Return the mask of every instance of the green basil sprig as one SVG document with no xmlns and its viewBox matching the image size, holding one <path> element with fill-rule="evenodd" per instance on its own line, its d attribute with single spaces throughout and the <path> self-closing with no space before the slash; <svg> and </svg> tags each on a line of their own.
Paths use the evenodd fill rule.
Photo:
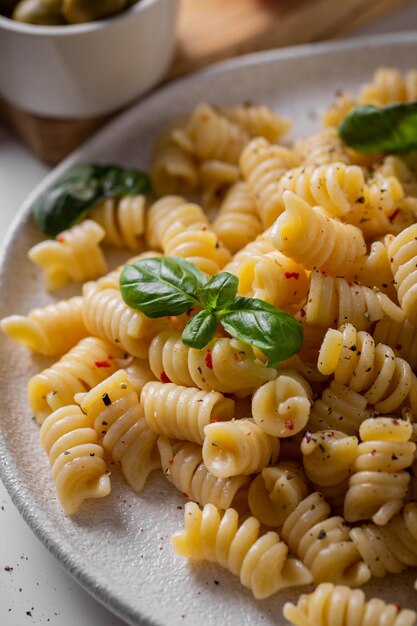
<svg viewBox="0 0 417 626">
<path fill-rule="evenodd" d="M 370 105 L 359 106 L 352 110 L 344 119 L 339 128 L 339 135 L 346 144 L 358 151 L 366 153 L 373 152 L 405 152 L 417 148 L 417 102 L 390 105 L 380 108 Z"/>
<path fill-rule="evenodd" d="M 188 321 L 182 335 L 182 340 L 185 345 L 198 349 L 204 348 L 213 337 L 220 322 L 230 335 L 248 344 L 258 347 L 268 358 L 268 366 L 274 366 L 280 361 L 288 358 L 301 349 L 303 338 L 303 330 L 301 324 L 285 312 L 260 299 L 237 296 L 238 278 L 227 272 L 222 272 L 208 279 L 194 264 L 177 257 L 162 257 L 142 259 L 124 267 L 120 279 L 121 294 L 125 302 L 131 307 L 141 311 L 149 317 L 154 318 L 182 314 L 192 308 L 202 309 Z"/>
<path fill-rule="evenodd" d="M 37 201 L 32 210 L 35 221 L 43 232 L 50 236 L 54 236 L 83 219 L 98 201 L 106 196 L 114 196 L 119 197 L 144 193 L 150 191 L 150 181 L 147 174 L 133 169 L 126 169 L 115 165 L 106 166 L 95 164 L 80 164 L 72 167 L 43 193 Z"/>
</svg>

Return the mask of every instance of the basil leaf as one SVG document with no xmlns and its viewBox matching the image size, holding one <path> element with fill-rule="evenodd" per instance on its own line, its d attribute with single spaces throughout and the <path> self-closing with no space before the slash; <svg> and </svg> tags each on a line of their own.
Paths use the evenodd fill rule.
<svg viewBox="0 0 417 626">
<path fill-rule="evenodd" d="M 235 276 L 227 272 L 222 272 L 213 276 L 212 276 L 204 286 L 201 293 L 202 302 L 208 307 L 212 309 L 226 307 L 234 301 L 238 287 L 238 277 Z"/>
<path fill-rule="evenodd" d="M 194 306 L 201 306 L 197 297 L 205 282 L 205 275 L 193 264 L 180 258 L 174 257 L 164 257 L 160 258 L 148 258 L 137 261 L 130 265 L 126 265 L 122 271 L 120 279 L 120 287 L 123 300 L 131 307 L 141 311 L 149 317 L 154 318 L 163 317 L 169 315 L 179 315 Z"/>
<path fill-rule="evenodd" d="M 101 182 L 102 192 L 104 196 L 115 196 L 122 197 L 126 195 L 131 195 L 144 194 L 150 191 L 151 187 L 149 176 L 146 173 L 132 169 L 125 169 L 118 166 L 102 166 L 102 171 Z"/>
<path fill-rule="evenodd" d="M 402 152 L 417 148 L 417 102 L 412 103 L 396 104 L 380 108 L 369 105 L 358 106 L 346 116 L 339 127 L 339 135 L 346 144 L 361 152 Z"/>
<path fill-rule="evenodd" d="M 33 207 L 32 212 L 36 223 L 44 233 L 50 236 L 54 236 L 72 226 L 85 217 L 98 200 L 105 196 L 117 196 L 134 195 L 147 192 L 150 188 L 150 181 L 148 175 L 143 172 L 131 169 L 125 169 L 118 166 L 106 166 L 94 164 L 79 164 L 69 169 L 49 188 L 42 194 Z"/>
<path fill-rule="evenodd" d="M 274 366 L 280 361 L 288 358 L 301 349 L 303 341 L 303 330 L 301 324 L 290 315 L 261 300 L 242 297 L 237 297 L 227 313 L 221 317 L 221 322 L 226 331 L 232 336 L 244 342 L 258 347 L 268 358 L 268 366 Z"/>
<path fill-rule="evenodd" d="M 69 171 L 63 178 L 58 180 L 40 196 L 32 210 L 35 221 L 44 233 L 50 236 L 54 236 L 81 220 L 101 195 L 99 183 L 95 166 L 78 166 Z"/>
<path fill-rule="evenodd" d="M 217 329 L 218 324 L 216 316 L 211 312 L 207 310 L 202 310 L 192 317 L 187 324 L 182 334 L 182 342 L 186 345 L 193 348 L 200 349 L 204 348 L 212 339 Z"/>
</svg>

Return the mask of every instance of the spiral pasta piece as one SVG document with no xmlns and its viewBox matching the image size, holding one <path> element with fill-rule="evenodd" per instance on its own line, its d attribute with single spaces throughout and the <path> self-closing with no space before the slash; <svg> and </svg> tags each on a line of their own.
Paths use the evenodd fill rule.
<svg viewBox="0 0 417 626">
<path fill-rule="evenodd" d="M 57 409 L 72 404 L 76 393 L 84 392 L 94 387 L 100 382 L 119 369 L 124 353 L 105 340 L 93 337 L 87 337 L 82 340 L 56 363 L 30 379 L 28 386 L 28 400 L 32 411 L 38 423 L 42 423 L 45 417 Z"/>
<path fill-rule="evenodd" d="M 276 377 L 276 369 L 265 367 L 262 362 L 256 359 L 251 347 L 235 339 L 225 338 L 214 338 L 202 351 L 185 346 L 182 342 L 180 333 L 165 331 L 156 336 L 152 341 L 149 352 L 150 365 L 155 377 L 163 382 L 169 382 L 190 387 L 196 387 L 209 391 L 218 391 L 222 393 L 233 393 L 237 392 L 241 395 L 249 395 L 253 389 Z"/>
<path fill-rule="evenodd" d="M 228 191 L 231 187 L 239 181 L 239 169 L 237 165 L 216 160 L 208 160 L 201 163 L 199 170 L 200 181 L 202 192 L 202 205 L 208 213 L 218 211 L 225 198 Z"/>
<path fill-rule="evenodd" d="M 150 429 L 154 432 L 174 439 L 194 442 L 201 445 L 204 439 L 204 429 L 212 421 L 232 419 L 234 412 L 234 401 L 225 397 L 217 391 L 205 391 L 192 387 L 186 387 L 170 383 L 155 382 L 148 382 L 141 391 L 141 403 L 146 421 Z"/>
<path fill-rule="evenodd" d="M 103 448 L 111 454 L 112 460 L 120 464 L 123 475 L 130 486 L 136 492 L 140 492 L 144 487 L 150 473 L 161 466 L 160 459 L 156 443 L 158 437 L 148 427 L 136 393 L 130 382 L 127 372 L 120 369 L 81 397 L 81 408 L 93 425 L 101 440 Z"/>
<path fill-rule="evenodd" d="M 368 401 L 364 396 L 351 389 L 347 386 L 335 380 L 332 380 L 329 387 L 324 390 L 321 397 L 314 402 L 310 413 L 308 424 L 309 429 L 313 432 L 328 429 L 341 429 L 347 436 L 358 435 L 360 424 L 372 415 L 371 411 L 367 407 Z"/>
<path fill-rule="evenodd" d="M 105 259 L 99 245 L 105 235 L 104 229 L 97 223 L 92 220 L 86 220 L 80 224 L 60 233 L 55 240 L 48 240 L 38 243 L 29 250 L 28 256 L 31 261 L 43 269 L 46 289 L 51 290 L 58 289 L 70 281 L 81 282 L 91 279 L 106 273 L 107 267 Z"/>
<path fill-rule="evenodd" d="M 417 98 L 417 72 L 413 70 L 406 73 L 404 79 L 397 69 L 382 67 L 375 71 L 372 82 L 364 85 L 361 90 L 359 100 L 362 103 L 370 104 L 381 107 L 390 104 L 405 102 L 414 102 Z"/>
<path fill-rule="evenodd" d="M 288 558 L 288 549 L 276 533 L 271 531 L 259 537 L 260 523 L 252 516 L 239 525 L 237 512 L 230 507 L 223 514 L 212 504 L 205 505 L 202 512 L 197 504 L 188 502 L 185 506 L 185 527 L 170 538 L 175 551 L 182 556 L 198 560 L 206 560 L 216 563 L 239 576 L 242 584 L 251 590 L 257 599 L 265 598 L 284 588 L 308 584 L 311 580 L 311 575 L 299 560 Z"/>
<path fill-rule="evenodd" d="M 255 196 L 259 216 L 264 226 L 269 227 L 282 212 L 281 192 L 278 183 L 287 170 L 299 166 L 299 159 L 294 151 L 282 146 L 272 145 L 264 138 L 258 137 L 250 142 L 242 152 L 239 163 L 243 178 L 247 183 L 251 193 Z"/>
<path fill-rule="evenodd" d="M 264 467 L 274 464 L 278 457 L 280 445 L 279 439 L 268 435 L 257 426 L 252 419 L 240 419 L 240 420 L 217 422 L 208 424 L 204 429 L 204 438 L 202 451 L 204 463 L 210 473 L 219 478 L 227 478 L 232 476 L 249 475 L 261 471 Z"/>
<path fill-rule="evenodd" d="M 398 295 L 398 299 L 406 316 L 412 323 L 417 324 L 417 238 L 417 224 L 413 224 L 404 230 L 396 237 L 388 236 L 386 240 L 387 249 L 391 260 L 391 265 L 395 280 L 395 284 Z"/>
<path fill-rule="evenodd" d="M 150 318 L 141 312 L 131 308 L 124 302 L 119 289 L 98 289 L 94 283 L 90 282 L 83 286 L 84 299 L 83 304 L 83 318 L 85 326 L 91 334 L 100 337 L 121 348 L 130 354 L 139 358 L 146 358 L 151 341 L 156 334 L 171 326 L 169 318 L 160 318 L 156 319 Z"/>
<path fill-rule="evenodd" d="M 344 92 L 339 94 L 338 94 L 329 107 L 324 111 L 322 119 L 325 128 L 334 127 L 338 127 L 346 116 L 356 105 L 356 100 Z"/>
<path fill-rule="evenodd" d="M 395 322 L 391 320 L 381 320 L 376 325 L 373 334 L 374 341 L 377 343 L 382 343 L 391 347 L 396 355 L 406 360 L 414 371 L 417 369 L 417 327 L 407 319 L 405 319 L 401 322 Z"/>
<path fill-rule="evenodd" d="M 91 498 L 99 498 L 107 496 L 111 490 L 111 486 L 106 464 L 103 459 L 104 453 L 103 448 L 97 443 L 98 439 L 97 433 L 91 426 L 91 421 L 76 404 L 60 408 L 48 416 L 43 423 L 40 432 L 41 443 L 49 457 L 51 466 L 52 476 L 55 482 L 58 497 L 67 515 L 75 514 L 84 500 Z"/>
<path fill-rule="evenodd" d="M 15 342 L 28 348 L 34 352 L 48 356 L 57 356 L 65 353 L 89 333 L 83 321 L 82 312 L 83 298 L 78 296 L 67 300 L 62 300 L 44 307 L 31 310 L 26 316 L 18 315 L 12 315 L 2 319 L 0 325 L 2 331 Z"/>
<path fill-rule="evenodd" d="M 272 143 L 276 142 L 292 127 L 292 122 L 290 118 L 280 116 L 267 106 L 246 104 L 237 106 L 221 107 L 218 110 L 221 115 L 238 124 L 247 130 L 252 136 L 256 137 L 260 136 L 265 138 Z"/>
<path fill-rule="evenodd" d="M 353 590 L 344 586 L 336 586 L 330 583 L 322 583 L 311 593 L 307 595 L 301 595 L 296 605 L 289 603 L 284 604 L 283 615 L 293 626 L 413 626 L 417 617 L 416 611 L 401 608 L 395 604 L 388 604 L 377 598 L 373 598 L 367 602 L 364 593 L 360 590 Z"/>
<path fill-rule="evenodd" d="M 401 509 L 408 490 L 410 475 L 404 470 L 411 467 L 416 448 L 415 444 L 409 441 L 412 434 L 412 427 L 411 423 L 394 418 L 381 417 L 366 420 L 361 424 L 359 432 L 362 442 L 359 446 L 357 456 L 353 464 L 353 472 L 349 482 L 349 489 L 346 495 L 344 506 L 344 517 L 349 523 L 363 519 L 371 519 L 378 525 L 384 525 Z"/>
<path fill-rule="evenodd" d="M 309 283 L 307 273 L 303 266 L 277 251 L 272 244 L 262 236 L 243 247 L 223 269 L 239 277 L 239 295 L 258 298 L 262 299 L 278 307 L 303 303 L 306 299 Z"/>
<path fill-rule="evenodd" d="M 201 446 L 190 442 L 174 443 L 164 436 L 159 436 L 158 441 L 158 447 L 160 454 L 163 472 L 167 479 L 186 497 L 196 502 L 202 506 L 209 503 L 213 504 L 220 509 L 226 510 L 229 506 L 242 513 L 246 512 L 248 508 L 248 486 L 251 479 L 247 476 L 235 476 L 227 478 L 219 478 L 214 476 L 208 471 L 203 462 Z"/>
<path fill-rule="evenodd" d="M 349 165 L 351 162 L 347 149 L 338 135 L 337 129 L 333 128 L 327 128 L 315 134 L 304 141 L 298 146 L 298 150 L 302 159 L 303 165 L 308 166 L 319 167 L 323 165 L 327 165 L 335 162 L 342 163 Z"/>
<path fill-rule="evenodd" d="M 307 304 L 302 309 L 305 321 L 309 324 L 325 327 L 337 327 L 349 321 L 359 330 L 369 329 L 373 322 L 385 319 L 397 322 L 402 322 L 404 318 L 404 313 L 401 308 L 392 301 L 387 295 L 376 288 L 372 289 L 355 282 L 348 281 L 342 278 L 329 276 L 317 271 L 313 271 L 310 276 L 310 288 L 308 294 Z"/>
<path fill-rule="evenodd" d="M 252 401 L 252 414 L 255 422 L 262 430 L 271 435 L 283 438 L 295 435 L 304 428 L 308 420 L 313 396 L 310 385 L 299 375 L 295 371 L 287 370 L 280 370 L 275 380 L 265 383 L 255 391 Z"/>
<path fill-rule="evenodd" d="M 250 484 L 248 495 L 249 506 L 252 514 L 264 525 L 275 527 L 280 527 L 295 508 L 307 495 L 309 490 L 305 476 L 301 467 L 297 463 L 286 461 L 271 467 L 264 468 L 260 474 Z"/>
<path fill-rule="evenodd" d="M 361 167 L 336 162 L 316 167 L 301 167 L 289 170 L 280 180 L 279 185 L 281 192 L 291 191 L 311 205 L 318 205 L 326 210 L 331 216 L 343 216 L 353 210 L 356 204 L 364 195 L 365 183 L 364 173 Z"/>
<path fill-rule="evenodd" d="M 218 214 L 212 224 L 213 230 L 226 247 L 233 253 L 239 250 L 252 241 L 254 237 L 261 233 L 262 227 L 256 211 L 256 203 L 254 198 L 249 191 L 246 183 L 242 182 L 237 182 L 229 190 L 220 207 Z"/>
<path fill-rule="evenodd" d="M 147 223 L 147 241 L 150 248 L 163 250 L 162 242 L 165 236 L 170 227 L 176 223 L 181 223 L 184 229 L 191 228 L 194 230 L 200 230 L 209 227 L 209 221 L 203 210 L 199 205 L 192 203 L 188 203 L 186 199 L 180 196 L 172 195 L 162 197 L 149 208 Z"/>
<path fill-rule="evenodd" d="M 369 254 L 357 261 L 353 269 L 353 277 L 355 281 L 374 290 L 376 288 L 386 294 L 392 300 L 396 302 L 397 298 L 394 284 L 394 279 L 386 246 L 380 241 L 372 242 Z"/>
<path fill-rule="evenodd" d="M 350 534 L 351 538 L 370 570 L 373 577 L 382 578 L 388 573 L 400 573 L 408 568 L 417 566 L 417 506 L 416 502 L 410 502 L 384 526 L 378 526 L 374 524 L 366 524 L 351 529 Z"/>
<path fill-rule="evenodd" d="M 199 181 L 198 169 L 193 157 L 173 140 L 172 135 L 173 131 L 184 126 L 180 122 L 175 122 L 162 130 L 157 138 L 152 156 L 150 170 L 150 176 L 153 188 L 158 196 L 182 193 L 188 195 L 197 188 Z"/>
<path fill-rule="evenodd" d="M 230 163 L 238 163 L 239 157 L 241 152 L 250 139 L 250 135 L 240 124 L 236 124 L 217 112 L 207 104 L 201 103 L 196 107 L 191 115 L 184 132 L 185 138 L 180 137 L 184 145 L 189 144 L 192 154 L 201 161 L 212 159 L 223 161 Z M 181 133 L 174 133 L 174 139 L 178 139 Z"/>
<path fill-rule="evenodd" d="M 292 551 L 297 555 L 311 572 L 315 583 L 331 580 L 338 584 L 346 584 L 350 586 L 358 586 L 368 581 L 371 575 L 367 566 L 361 559 L 359 552 L 349 537 L 349 530 L 345 525 L 342 517 L 330 517 L 330 508 L 320 493 L 315 492 L 300 502 L 284 523 L 281 533 L 284 540 Z"/>
<path fill-rule="evenodd" d="M 389 413 L 398 409 L 406 402 L 415 413 L 417 409 L 417 379 L 407 362 L 400 358 L 395 356 L 391 348 L 383 344 L 376 345 L 371 335 L 363 331 L 358 332 L 351 324 L 344 324 L 339 330 L 329 329 L 325 337 L 319 354 L 318 369 L 325 374 L 334 374 L 336 381 L 347 385 L 356 392 L 363 393 L 369 404 L 373 405 L 378 412 Z"/>
<path fill-rule="evenodd" d="M 145 232 L 145 196 L 141 195 L 132 196 L 128 195 L 121 198 L 107 197 L 94 206 L 88 217 L 99 223 L 105 231 L 105 236 L 102 242 L 118 248 L 128 248 L 131 250 L 139 250 L 143 245 L 142 237 Z"/>
<path fill-rule="evenodd" d="M 339 274 L 348 272 L 355 262 L 366 253 L 366 245 L 361 231 L 352 225 L 344 224 L 322 213 L 320 208 L 312 207 L 291 191 L 285 191 L 282 196 L 286 211 L 278 218 L 271 231 L 271 241 L 277 249 L 309 269 L 319 269 L 335 276 Z"/>
</svg>

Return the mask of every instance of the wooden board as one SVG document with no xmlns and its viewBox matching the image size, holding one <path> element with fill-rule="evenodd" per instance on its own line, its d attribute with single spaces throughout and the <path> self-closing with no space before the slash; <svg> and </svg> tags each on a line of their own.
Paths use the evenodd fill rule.
<svg viewBox="0 0 417 626">
<path fill-rule="evenodd" d="M 177 53 L 166 80 L 173 79 L 217 61 L 248 52 L 332 38 L 348 32 L 359 25 L 365 24 L 387 12 L 406 4 L 412 0 L 181 0 L 178 28 L 178 40 Z M 80 120 L 49 119 L 29 114 L 0 101 L 0 118 L 43 160 L 52 165 L 57 163 L 91 135 L 111 117 L 110 115 Z"/>
</svg>

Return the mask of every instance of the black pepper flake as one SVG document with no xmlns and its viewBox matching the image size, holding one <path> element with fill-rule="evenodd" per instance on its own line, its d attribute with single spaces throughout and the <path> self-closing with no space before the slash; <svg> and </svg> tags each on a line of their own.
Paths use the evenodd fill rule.
<svg viewBox="0 0 417 626">
<path fill-rule="evenodd" d="M 7 564 L 4 568 L 4 569 L 6 572 L 10 572 L 13 571 L 13 567 L 8 565 Z"/>
<path fill-rule="evenodd" d="M 32 615 L 31 611 L 26 611 L 26 615 L 32 617 Z"/>
<path fill-rule="evenodd" d="M 219 585 L 220 584 L 218 580 L 214 580 L 214 584 L 217 585 Z"/>
<path fill-rule="evenodd" d="M 64 450 L 64 455 L 68 455 L 72 453 L 68 450 L 66 450 L 65 452 Z"/>
<path fill-rule="evenodd" d="M 317 539 L 321 540 L 327 537 L 327 536 L 326 532 L 322 529 L 317 536 Z"/>
<path fill-rule="evenodd" d="M 109 406 L 111 404 L 111 400 L 107 392 L 102 395 L 102 400 L 105 406 Z"/>
</svg>

